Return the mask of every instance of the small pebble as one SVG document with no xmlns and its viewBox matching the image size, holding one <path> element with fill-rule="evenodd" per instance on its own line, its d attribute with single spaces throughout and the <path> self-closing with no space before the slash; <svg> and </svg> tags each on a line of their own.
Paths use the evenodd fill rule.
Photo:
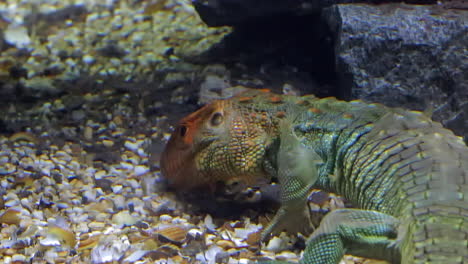
<svg viewBox="0 0 468 264">
<path fill-rule="evenodd" d="M 149 173 L 149 168 L 147 166 L 141 165 L 137 165 L 136 167 L 135 165 L 134 171 L 136 176 L 140 176 L 147 173 L 148 171 Z"/>
<path fill-rule="evenodd" d="M 110 147 L 114 146 L 114 142 L 111 140 L 104 139 L 106 140 L 102 140 L 103 145 L 106 147 Z"/>
<path fill-rule="evenodd" d="M 84 130 L 84 138 L 89 141 L 93 139 L 93 128 L 92 128 L 88 126 L 86 126 Z"/>
<path fill-rule="evenodd" d="M 95 62 L 95 58 L 90 55 L 86 54 L 88 55 L 84 55 L 83 58 L 83 62 L 85 62 L 87 64 L 93 64 Z"/>
<path fill-rule="evenodd" d="M 132 151 L 137 151 L 137 150 L 139 146 L 137 143 L 129 141 L 125 141 L 124 146 L 128 149 Z"/>
<path fill-rule="evenodd" d="M 278 252 L 283 251 L 286 247 L 286 243 L 281 238 L 277 237 L 274 237 L 271 239 L 270 240 L 265 248 L 265 250 L 268 250 L 274 252 Z"/>
<path fill-rule="evenodd" d="M 116 185 L 112 186 L 112 192 L 117 194 L 121 192 L 123 188 L 123 186 L 119 184 L 120 185 Z"/>
</svg>

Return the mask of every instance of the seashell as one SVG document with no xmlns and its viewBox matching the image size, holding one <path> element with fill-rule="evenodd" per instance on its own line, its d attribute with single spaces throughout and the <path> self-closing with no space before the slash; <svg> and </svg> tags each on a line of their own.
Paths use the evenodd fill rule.
<svg viewBox="0 0 468 264">
<path fill-rule="evenodd" d="M 198 239 L 202 237 L 203 233 L 202 231 L 198 229 L 193 228 L 188 231 L 188 235 L 189 235 L 194 239 Z"/>
<path fill-rule="evenodd" d="M 80 236 L 78 248 L 79 251 L 83 251 L 84 250 L 93 248 L 98 244 L 99 240 L 101 237 L 101 235 L 96 235 L 90 236 L 89 234 L 85 234 L 81 236 Z"/>
<path fill-rule="evenodd" d="M 84 133 L 83 135 L 85 139 L 89 141 L 93 139 L 93 128 L 89 126 L 86 126 L 83 133 Z"/>
<path fill-rule="evenodd" d="M 144 149 L 142 148 L 138 148 L 137 153 L 140 157 L 148 157 L 148 155 Z"/>
<path fill-rule="evenodd" d="M 22 233 L 18 235 L 18 239 L 30 239 L 36 235 L 39 231 L 39 227 L 36 225 L 32 224 L 28 226 L 27 226 L 25 230 Z"/>
<path fill-rule="evenodd" d="M 258 232 L 253 232 L 248 235 L 246 240 L 245 241 L 249 246 L 254 247 L 258 247 L 259 245 L 260 240 L 261 236 L 261 231 L 256 231 Z"/>
<path fill-rule="evenodd" d="M 212 245 L 217 238 L 215 235 L 211 234 L 206 234 L 205 237 L 205 244 L 208 246 Z"/>
<path fill-rule="evenodd" d="M 91 230 L 103 230 L 105 228 L 106 224 L 107 223 L 102 222 L 98 222 L 94 221 L 88 224 L 88 228 Z"/>
<path fill-rule="evenodd" d="M 10 136 L 9 140 L 13 142 L 20 141 L 28 141 L 34 144 L 37 144 L 38 140 L 36 136 L 34 134 L 27 132 L 17 132 Z"/>
<path fill-rule="evenodd" d="M 114 205 L 115 210 L 124 210 L 126 208 L 127 204 L 127 202 L 124 196 L 120 195 L 115 195 L 117 196 L 113 197 L 112 201 Z M 113 189 L 115 194 L 116 190 L 115 191 L 113 186 Z"/>
<path fill-rule="evenodd" d="M 211 216 L 212 215 L 207 214 L 204 220 L 204 224 L 207 229 L 213 232 L 216 230 L 216 226 L 213 222 L 213 220 Z"/>
<path fill-rule="evenodd" d="M 57 238 L 53 236 L 49 236 L 49 235 L 47 236 L 39 241 L 39 242 L 41 246 L 50 247 L 56 247 L 60 246 L 60 240 Z"/>
<path fill-rule="evenodd" d="M 141 159 L 139 155 L 135 153 L 127 151 L 122 155 L 121 156 L 122 160 L 126 162 L 131 163 L 133 166 L 134 167 L 139 164 L 141 163 Z"/>
<path fill-rule="evenodd" d="M 162 242 L 166 242 L 177 243 L 179 244 L 184 242 L 186 240 L 188 232 L 185 228 L 178 226 L 171 226 L 169 227 L 162 228 L 158 230 L 157 230 L 156 234 L 158 239 Z"/>
<path fill-rule="evenodd" d="M 128 187 L 129 186 L 134 189 L 138 189 L 141 188 L 140 182 L 135 179 L 131 179 L 127 180 Z"/>
<path fill-rule="evenodd" d="M 0 154 L 0 165 L 4 165 L 8 163 L 10 159 L 9 155 L 8 154 L 2 155 L 4 154 Z"/>
<path fill-rule="evenodd" d="M 199 253 L 196 256 L 196 260 L 203 262 L 214 263 L 216 263 L 216 256 L 221 253 L 222 254 L 223 253 L 223 249 L 218 246 L 214 245 L 211 245 L 206 251 Z"/>
<path fill-rule="evenodd" d="M 150 238 L 152 239 L 147 239 L 143 242 L 143 246 L 142 249 L 147 250 L 156 250 L 160 245 L 157 240 Z"/>
<path fill-rule="evenodd" d="M 144 257 L 148 252 L 147 250 L 137 250 L 128 256 L 122 261 L 125 263 L 134 263 Z"/>
<path fill-rule="evenodd" d="M 119 260 L 124 256 L 126 251 L 131 247 L 125 237 L 126 236 L 118 237 L 114 235 L 109 235 L 109 236 L 102 238 L 99 242 L 97 246 L 92 249 L 91 254 L 91 259 L 92 263 L 98 264 L 105 263 L 111 263 Z"/>
<path fill-rule="evenodd" d="M 287 248 L 287 244 L 284 240 L 276 236 L 271 239 L 270 240 L 265 248 L 265 250 L 271 251 L 274 252 L 280 252 L 286 249 Z"/>
<path fill-rule="evenodd" d="M 138 150 L 139 146 L 140 145 L 136 142 L 134 142 L 127 140 L 126 142 L 125 140 L 124 146 L 128 149 L 135 152 L 136 151 Z"/>
<path fill-rule="evenodd" d="M 153 251 L 149 251 L 147 255 L 148 256 L 152 259 L 154 260 L 164 258 L 169 258 L 175 256 L 180 252 L 180 248 L 178 246 L 171 244 L 166 244 Z"/>
<path fill-rule="evenodd" d="M 235 236 L 240 238 L 247 239 L 248 236 L 253 233 L 258 232 L 260 231 L 262 226 L 260 225 L 251 224 L 247 224 L 245 228 L 235 228 L 234 230 Z"/>
<path fill-rule="evenodd" d="M 8 175 L 14 173 L 16 170 L 17 169 L 16 166 L 11 163 L 7 163 L 3 165 L 0 168 L 0 175 Z"/>
<path fill-rule="evenodd" d="M 107 175 L 107 172 L 104 170 L 100 170 L 94 173 L 94 175 L 95 179 L 100 179 Z"/>
<path fill-rule="evenodd" d="M 142 165 L 138 165 L 134 167 L 134 170 L 135 176 L 141 176 L 147 173 L 148 171 L 149 173 L 149 168 L 146 166 Z"/>
<path fill-rule="evenodd" d="M 172 222 L 174 224 L 183 225 L 188 223 L 188 220 L 184 218 L 177 217 L 173 219 Z"/>
<path fill-rule="evenodd" d="M 278 260 L 285 261 L 298 261 L 299 259 L 299 257 L 295 253 L 288 251 L 284 251 L 276 255 L 276 259 Z"/>
<path fill-rule="evenodd" d="M 113 214 L 112 221 L 113 223 L 119 226 L 130 226 L 135 224 L 138 220 L 138 219 L 133 216 L 127 211 L 120 211 L 120 212 L 114 215 Z"/>
<path fill-rule="evenodd" d="M 76 244 L 77 243 L 75 234 L 70 230 L 60 227 L 56 226 L 52 226 L 48 228 L 47 237 L 53 237 L 57 238 L 60 242 L 60 244 L 64 245 L 70 248 L 74 248 Z"/>
<path fill-rule="evenodd" d="M 27 258 L 26 260 L 26 256 L 18 254 L 14 254 L 11 258 L 11 262 L 9 263 L 14 264 L 24 264 L 28 263 Z"/>
<path fill-rule="evenodd" d="M 162 222 L 171 222 L 173 217 L 167 214 L 162 214 L 161 216 L 160 214 L 159 220 Z"/>
<path fill-rule="evenodd" d="M 119 184 L 117 185 L 111 186 L 112 190 L 113 193 L 117 194 L 121 192 L 123 188 L 123 186 Z"/>
<path fill-rule="evenodd" d="M 65 160 L 63 161 L 69 162 L 73 159 L 72 158 L 67 152 L 60 150 L 56 152 L 55 151 L 54 157 L 60 160 Z"/>
<path fill-rule="evenodd" d="M 93 64 L 95 62 L 95 58 L 92 56 L 88 54 L 84 55 L 82 59 L 84 63 L 89 64 Z"/>
<path fill-rule="evenodd" d="M 221 240 L 218 240 L 215 244 L 220 247 L 224 249 L 225 250 L 232 248 L 236 248 L 236 244 L 233 242 L 229 240 L 224 240 L 225 239 Z"/>
<path fill-rule="evenodd" d="M 12 225 L 17 225 L 20 223 L 21 219 L 21 211 L 18 209 L 12 208 L 8 208 L 0 217 L 0 222 L 5 224 Z"/>
<path fill-rule="evenodd" d="M 122 116 L 120 115 L 116 115 L 113 119 L 113 121 L 116 125 L 121 126 L 122 126 L 124 122 Z"/>
<path fill-rule="evenodd" d="M 240 251 L 239 257 L 240 257 L 236 263 L 237 264 L 247 264 L 251 263 L 250 259 L 253 258 L 253 255 L 247 255 L 243 258 L 241 257 L 243 252 L 244 252 L 246 251 L 242 251 L 241 253 Z"/>
<path fill-rule="evenodd" d="M 102 139 L 102 144 L 106 147 L 110 147 L 114 146 L 114 141 L 108 139 L 104 139 L 103 141 Z"/>
<path fill-rule="evenodd" d="M 124 135 L 124 132 L 120 130 L 116 130 L 115 132 L 114 130 L 111 134 L 112 137 L 117 138 L 118 138 Z"/>
<path fill-rule="evenodd" d="M 121 167 L 122 168 L 128 170 L 133 170 L 134 167 L 133 164 L 126 162 L 122 162 L 120 163 Z"/>
<path fill-rule="evenodd" d="M 69 253 L 68 250 L 60 250 L 62 251 L 57 251 L 57 255 L 59 258 L 59 260 L 62 259 L 62 261 L 67 257 Z M 56 262 L 57 264 L 57 261 Z"/>
</svg>

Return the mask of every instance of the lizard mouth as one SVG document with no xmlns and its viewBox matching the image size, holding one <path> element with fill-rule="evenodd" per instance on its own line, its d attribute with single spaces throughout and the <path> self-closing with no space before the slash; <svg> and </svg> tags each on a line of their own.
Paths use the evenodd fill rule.
<svg viewBox="0 0 468 264">
<path fill-rule="evenodd" d="M 188 189 L 195 185 L 195 181 L 198 177 L 196 172 L 194 156 L 190 148 L 181 149 L 179 148 L 175 150 L 171 148 L 165 150 L 161 156 L 160 162 L 162 175 L 168 180 L 170 186 L 174 187 L 177 189 Z M 169 140 L 168 145 L 171 144 Z"/>
<path fill-rule="evenodd" d="M 173 187 L 179 190 L 188 190 L 206 184 L 206 179 L 201 175 L 197 166 L 197 156 L 211 146 L 219 137 L 207 137 L 196 143 L 192 141 L 188 142 L 180 139 L 188 132 L 184 125 L 180 125 L 173 133 L 169 141 L 167 142 L 166 147 L 161 156 L 160 163 L 162 174 L 172 188 Z"/>
</svg>

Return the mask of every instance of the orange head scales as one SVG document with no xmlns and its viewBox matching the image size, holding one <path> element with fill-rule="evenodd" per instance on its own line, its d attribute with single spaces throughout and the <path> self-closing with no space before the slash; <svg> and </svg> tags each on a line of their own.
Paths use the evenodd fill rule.
<svg viewBox="0 0 468 264">
<path fill-rule="evenodd" d="M 266 130 L 270 125 L 265 114 L 252 115 L 251 111 L 240 105 L 238 101 L 232 100 L 219 100 L 205 106 L 181 120 L 169 140 L 161 157 L 161 168 L 163 176 L 167 179 L 170 185 L 180 190 L 186 190 L 198 187 L 209 187 L 212 191 L 216 184 L 221 182 L 228 185 L 237 182 L 241 182 L 245 184 L 251 184 L 261 179 L 268 179 L 267 168 L 269 164 L 266 158 L 266 148 L 272 143 Z"/>
</svg>

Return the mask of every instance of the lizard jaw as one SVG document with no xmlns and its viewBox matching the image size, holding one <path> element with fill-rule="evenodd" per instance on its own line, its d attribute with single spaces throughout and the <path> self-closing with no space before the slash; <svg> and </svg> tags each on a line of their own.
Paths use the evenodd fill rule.
<svg viewBox="0 0 468 264">
<path fill-rule="evenodd" d="M 192 141 L 188 142 L 180 139 L 180 127 L 174 131 L 166 145 L 166 147 L 161 156 L 160 165 L 162 174 L 168 182 L 170 186 L 180 190 L 188 190 L 200 187 L 207 187 L 211 188 L 209 180 L 212 178 L 206 176 L 201 168 L 203 167 L 200 163 L 200 156 L 215 143 L 219 141 L 220 137 L 215 136 L 205 137 L 195 137 Z"/>
<path fill-rule="evenodd" d="M 168 181 L 169 185 L 177 189 L 183 190 L 187 190 L 202 184 L 201 177 L 196 165 L 196 152 L 210 145 L 210 143 L 203 144 L 195 150 L 193 142 L 187 142 L 181 139 L 181 125 L 172 134 L 161 156 L 160 162 L 161 172 L 164 177 Z"/>
<path fill-rule="evenodd" d="M 163 153 L 160 161 L 161 171 L 163 175 L 168 181 L 170 185 L 176 188 L 186 188 L 187 185 L 183 181 L 187 179 L 190 179 L 194 176 L 193 159 L 192 155 L 189 153 L 191 152 L 189 148 L 180 148 L 174 149 L 174 147 L 166 147 L 166 149 Z M 170 139 L 167 146 L 177 144 Z"/>
</svg>

